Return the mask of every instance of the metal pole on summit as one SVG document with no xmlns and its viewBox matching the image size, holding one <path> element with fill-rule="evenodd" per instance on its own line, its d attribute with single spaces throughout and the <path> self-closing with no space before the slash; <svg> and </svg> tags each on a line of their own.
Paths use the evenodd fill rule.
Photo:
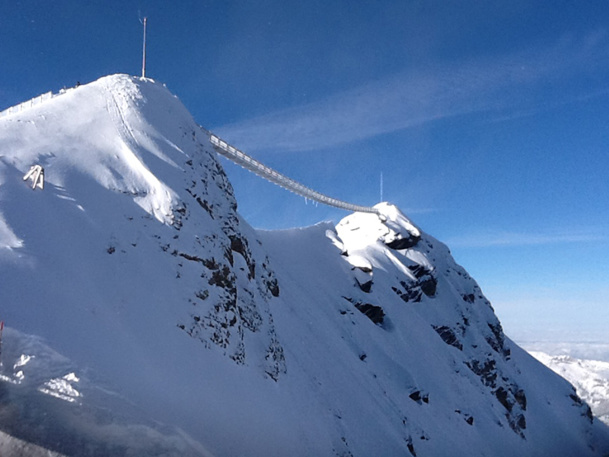
<svg viewBox="0 0 609 457">
<path fill-rule="evenodd" d="M 142 68 L 142 78 L 145 78 L 146 66 L 146 33 L 147 21 L 147 17 L 144 17 L 143 22 L 143 47 Z"/>
<path fill-rule="evenodd" d="M 0 368 L 2 365 L 2 336 L 4 325 L 4 321 L 0 321 Z"/>
</svg>

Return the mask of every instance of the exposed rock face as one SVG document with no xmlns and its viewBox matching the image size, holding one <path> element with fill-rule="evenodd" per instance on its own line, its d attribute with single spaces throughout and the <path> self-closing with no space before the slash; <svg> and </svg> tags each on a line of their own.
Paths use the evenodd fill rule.
<svg viewBox="0 0 609 457">
<path fill-rule="evenodd" d="M 364 304 L 358 303 L 354 305 L 358 310 L 367 316 L 373 323 L 378 324 L 382 324 L 384 319 L 384 312 L 381 307 L 369 304 Z"/>
<path fill-rule="evenodd" d="M 460 342 L 451 328 L 447 326 L 438 326 L 440 327 L 433 326 L 436 331 L 440 336 L 445 343 L 455 347 L 460 350 L 463 350 L 463 346 Z"/>
<path fill-rule="evenodd" d="M 396 250 L 401 250 L 410 248 L 416 245 L 419 240 L 419 236 L 411 236 L 406 237 L 393 239 L 392 241 L 386 243 L 389 248 Z"/>
<path fill-rule="evenodd" d="M 186 197 L 178 206 L 180 210 L 175 213 L 173 224 L 177 231 L 189 237 L 195 231 L 194 242 L 185 247 L 176 235 L 176 242 L 166 244 L 163 248 L 186 261 L 195 263 L 201 278 L 201 286 L 194 291 L 190 301 L 193 306 L 190 318 L 176 324 L 191 336 L 199 340 L 208 348 L 215 346 L 238 364 L 248 363 L 247 350 L 245 342 L 247 332 L 258 335 L 258 340 L 264 340 L 266 348 L 264 360 L 248 361 L 263 366 L 266 373 L 275 380 L 286 370 L 282 347 L 277 338 L 269 306 L 270 299 L 279 296 L 279 285 L 255 234 L 239 217 L 232 187 L 218 161 L 209 156 L 197 139 L 196 131 L 185 136 L 191 137 L 197 154 L 185 164 L 187 188 Z M 209 219 L 204 231 L 199 232 L 195 227 L 190 227 L 190 217 L 194 211 L 203 212 Z M 183 261 L 178 264 L 178 277 L 184 265 Z"/>
</svg>

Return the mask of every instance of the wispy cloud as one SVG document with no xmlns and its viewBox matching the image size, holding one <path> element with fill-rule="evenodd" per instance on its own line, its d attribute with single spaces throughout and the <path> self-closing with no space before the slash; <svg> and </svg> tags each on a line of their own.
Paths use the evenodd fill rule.
<svg viewBox="0 0 609 457">
<path fill-rule="evenodd" d="M 606 233 L 600 230 L 595 230 L 586 229 L 582 230 L 574 230 L 562 232 L 552 231 L 544 233 L 511 232 L 505 231 L 500 231 L 471 234 L 450 239 L 444 240 L 450 247 L 474 248 L 526 246 L 573 243 L 598 242 L 607 241 L 609 238 Z"/>
<path fill-rule="evenodd" d="M 582 82 L 569 92 L 563 90 L 562 84 L 576 78 L 586 79 L 586 75 L 605 68 L 604 58 L 609 50 L 609 42 L 603 30 L 580 39 L 565 39 L 549 47 L 540 47 L 512 55 L 439 65 L 413 71 L 408 71 L 341 93 L 322 101 L 280 111 L 231 125 L 222 126 L 216 130 L 230 141 L 250 150 L 262 149 L 298 151 L 334 146 L 404 129 L 442 118 L 478 112 L 493 112 L 498 116 L 506 116 L 506 109 L 526 110 L 543 109 L 550 91 L 553 99 L 576 99 L 593 90 L 600 90 Z"/>
</svg>

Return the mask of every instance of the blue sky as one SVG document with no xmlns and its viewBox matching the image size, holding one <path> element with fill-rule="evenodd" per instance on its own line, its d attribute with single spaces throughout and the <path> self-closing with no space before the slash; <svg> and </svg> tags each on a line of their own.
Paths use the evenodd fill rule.
<svg viewBox="0 0 609 457">
<path fill-rule="evenodd" d="M 111 73 L 141 73 L 141 18 L 148 16 L 148 76 L 163 82 L 182 100 L 198 122 L 270 166 L 323 193 L 358 204 L 373 205 L 382 198 L 398 205 L 419 227 L 448 244 L 457 260 L 475 277 L 493 304 L 508 334 L 516 339 L 609 340 L 609 218 L 608 213 L 609 173 L 609 6 L 606 2 L 488 1 L 303 1 L 279 0 L 241 1 L 4 1 L 0 10 L 0 110 L 47 91 L 87 82 Z M 237 195 L 241 213 L 257 228 L 282 228 L 343 218 L 342 211 L 313 205 L 223 161 Z"/>
</svg>

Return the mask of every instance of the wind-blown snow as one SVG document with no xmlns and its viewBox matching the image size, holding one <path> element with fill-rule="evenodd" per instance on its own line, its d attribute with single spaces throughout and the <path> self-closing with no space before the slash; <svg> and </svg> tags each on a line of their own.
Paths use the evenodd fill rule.
<svg viewBox="0 0 609 457">
<path fill-rule="evenodd" d="M 351 214 L 339 223 L 275 232 L 255 231 L 239 216 L 232 189 L 207 139 L 183 106 L 162 84 L 117 74 L 64 93 L 21 112 L 0 117 L 0 320 L 5 320 L 0 377 L 0 429 L 14 437 L 66 455 L 354 455 L 506 455 L 601 455 L 609 449 L 609 434 L 567 383 L 506 338 L 490 305 L 473 279 L 453 260 L 447 247 L 415 226 L 398 208 L 386 203 L 376 205 L 381 214 Z M 21 178 L 35 163 L 45 167 L 45 190 L 33 190 Z"/>
</svg>

